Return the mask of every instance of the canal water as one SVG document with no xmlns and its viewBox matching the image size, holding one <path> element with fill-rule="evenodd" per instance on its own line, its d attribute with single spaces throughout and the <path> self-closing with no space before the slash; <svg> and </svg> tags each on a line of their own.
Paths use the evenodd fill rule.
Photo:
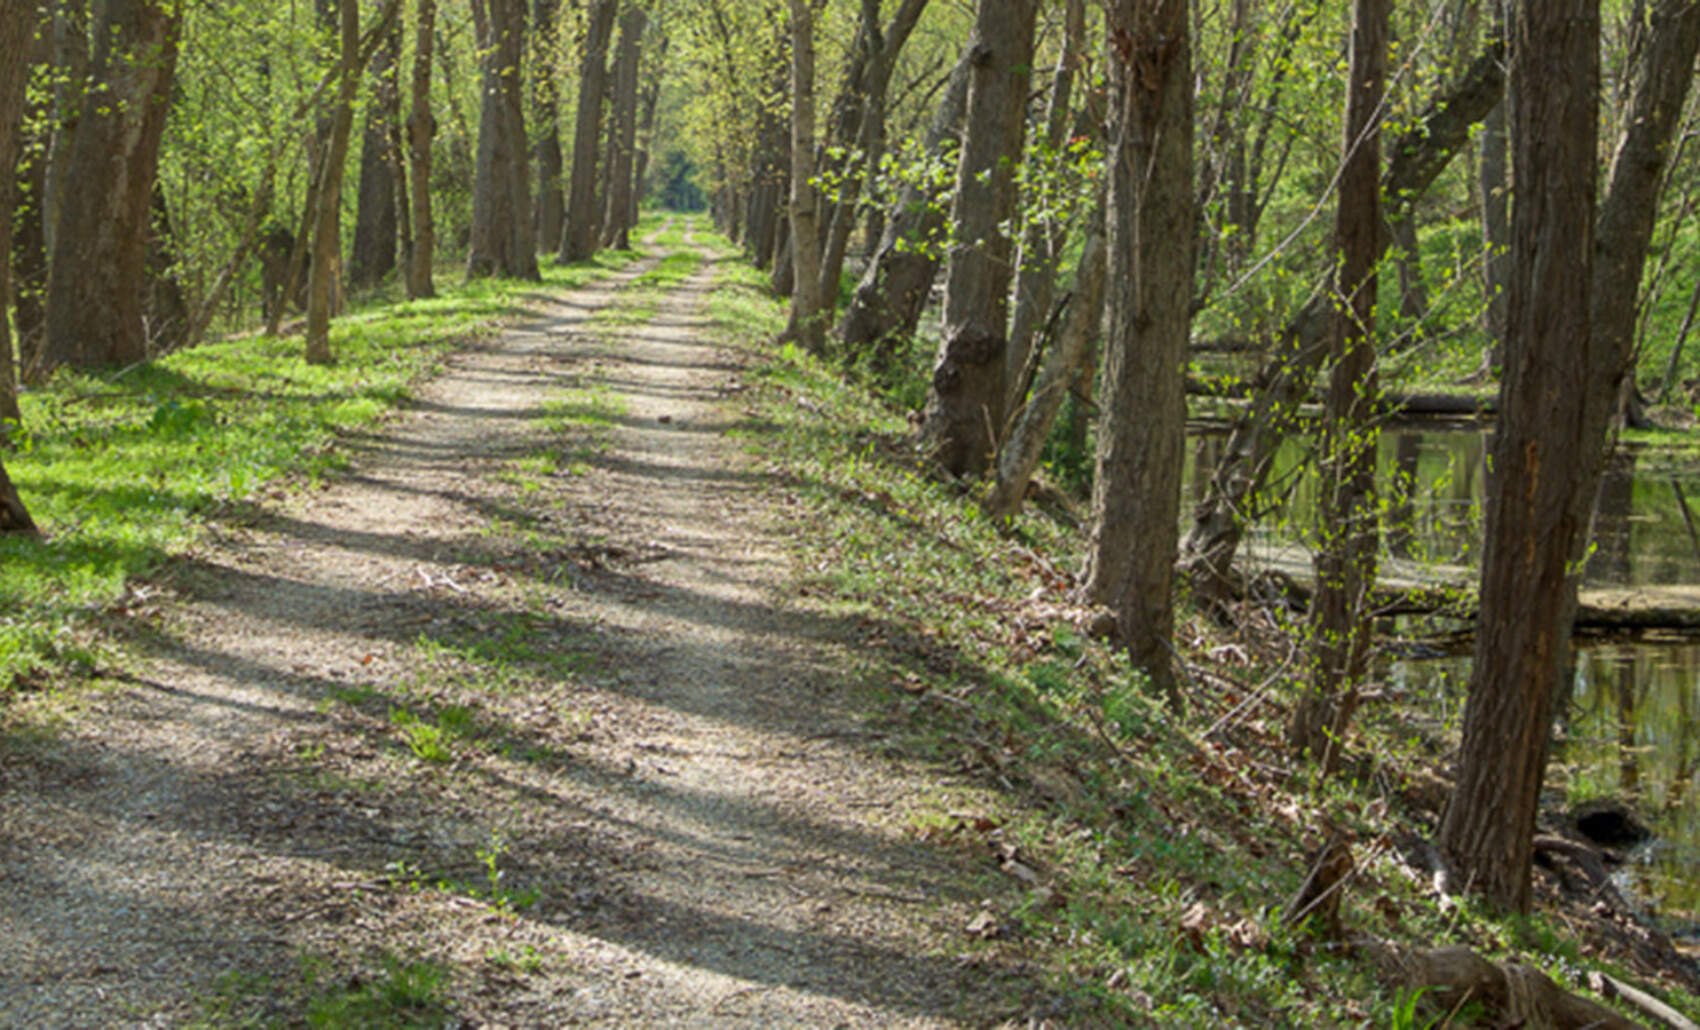
<svg viewBox="0 0 1700 1030">
<path fill-rule="evenodd" d="M 1700 709 L 1700 639 L 1578 640 L 1574 676 L 1560 719 L 1554 769 L 1548 778 L 1572 804 L 1601 798 L 1625 801 L 1649 821 L 1658 839 L 1632 856 L 1632 887 L 1676 931 L 1700 926 Z M 1385 429 L 1378 445 L 1379 481 L 1385 494 L 1382 545 L 1385 557 L 1475 569 L 1479 564 L 1489 434 L 1476 426 L 1452 429 Z M 1584 582 L 1591 587 L 1700 584 L 1700 461 L 1625 448 L 1607 465 Z M 1245 549 L 1252 562 L 1262 550 L 1314 542 L 1317 483 L 1309 444 L 1294 442 L 1277 455 L 1268 508 Z M 1422 659 L 1386 656 L 1378 674 L 1438 723 L 1460 718 L 1469 672 L 1469 657 L 1454 654 Z M 1194 436 L 1187 481 L 1196 498 L 1220 451 L 1223 437 L 1205 433 Z"/>
</svg>

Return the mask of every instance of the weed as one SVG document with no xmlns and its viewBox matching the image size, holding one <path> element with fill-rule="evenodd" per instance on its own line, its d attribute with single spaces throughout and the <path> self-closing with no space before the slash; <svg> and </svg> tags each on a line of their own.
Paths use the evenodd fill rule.
<svg viewBox="0 0 1700 1030">
<path fill-rule="evenodd" d="M 489 964 L 508 971 L 530 974 L 535 974 L 542 970 L 544 962 L 543 958 L 534 945 L 527 944 L 517 955 L 505 948 L 492 948 L 486 951 L 485 960 Z"/>
<path fill-rule="evenodd" d="M 534 905 L 541 895 L 539 891 L 533 888 L 515 891 L 504 883 L 505 871 L 500 868 L 500 860 L 507 850 L 507 844 L 498 831 L 492 831 L 487 844 L 475 853 L 484 867 L 486 884 L 483 894 L 499 912 L 508 913 L 523 911 Z"/>
<path fill-rule="evenodd" d="M 406 707 L 392 706 L 389 713 L 390 721 L 399 728 L 412 753 L 422 760 L 434 763 L 445 763 L 453 760 L 454 754 L 452 743 L 456 738 L 470 736 L 474 727 L 469 710 L 459 706 L 446 706 L 438 711 L 433 721 L 425 721 Z"/>
<path fill-rule="evenodd" d="M 322 986 L 328 975 L 323 961 L 305 962 L 305 980 L 309 992 L 318 991 L 306 1005 L 306 1022 L 313 1027 L 343 1028 L 352 1027 L 404 1030 L 441 1026 L 448 1013 L 441 994 L 446 974 L 445 968 L 427 961 L 405 961 L 391 954 L 384 954 L 376 975 L 351 974 L 333 986 Z"/>
</svg>

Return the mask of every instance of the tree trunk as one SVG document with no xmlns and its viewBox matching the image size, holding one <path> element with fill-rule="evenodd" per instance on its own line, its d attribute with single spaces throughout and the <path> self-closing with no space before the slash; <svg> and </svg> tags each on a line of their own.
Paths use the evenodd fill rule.
<svg viewBox="0 0 1700 1030">
<path fill-rule="evenodd" d="M 820 285 L 821 241 L 818 231 L 818 193 L 813 184 L 815 53 L 811 0 L 791 0 L 791 164 L 790 227 L 793 287 L 788 327 L 783 335 L 799 340 L 810 353 L 819 354 L 824 350 L 823 300 Z"/>
<path fill-rule="evenodd" d="M 1198 506 L 1183 548 L 1183 562 L 1199 600 L 1216 601 L 1232 591 L 1234 557 L 1245 527 L 1241 516 L 1267 476 L 1276 450 L 1295 428 L 1297 407 L 1310 390 L 1327 354 L 1329 293 L 1318 290 L 1285 326 L 1272 354 L 1254 380 L 1258 390 L 1250 412 L 1237 420 L 1224 446 L 1222 459 L 1212 472 L 1206 499 Z M 1414 199 L 1427 190 L 1470 136 L 1470 129 L 1499 103 L 1504 90 L 1504 43 L 1495 39 L 1455 86 L 1430 102 L 1416 124 L 1391 143 L 1388 169 L 1382 180 L 1382 195 Z M 1385 252 L 1391 236 L 1378 232 L 1377 256 Z"/>
<path fill-rule="evenodd" d="M 835 331 L 848 358 L 866 354 L 876 372 L 889 366 L 898 347 L 913 336 L 937 271 L 946 216 L 939 199 L 920 184 L 906 184 L 893 204 L 877 249 Z M 965 111 L 971 65 L 966 52 L 952 73 L 925 140 L 924 149 L 929 158 L 935 158 L 959 135 Z"/>
<path fill-rule="evenodd" d="M 560 245 L 564 216 L 564 199 L 562 189 L 563 158 L 559 135 L 559 98 L 555 75 L 558 51 L 559 0 L 535 0 L 533 11 L 535 47 L 533 86 L 538 136 L 532 154 L 537 172 L 537 189 L 533 217 L 534 238 L 537 248 L 544 253 L 555 253 Z"/>
<path fill-rule="evenodd" d="M 360 182 L 354 217 L 354 245 L 348 254 L 348 285 L 358 287 L 375 287 L 396 265 L 396 157 L 389 147 L 391 128 L 401 116 L 401 98 L 396 87 L 396 63 L 401 52 L 401 22 L 395 22 L 384 34 L 384 40 L 372 57 L 371 105 L 365 109 L 365 130 L 360 139 Z"/>
<path fill-rule="evenodd" d="M 53 254 L 55 232 L 69 186 L 72 149 L 86 104 L 88 89 L 96 82 L 91 74 L 89 42 L 91 18 L 89 0 L 63 0 L 51 4 L 53 21 L 51 55 L 54 72 L 51 108 L 53 114 L 46 170 L 47 183 L 43 198 L 43 222 L 48 254 Z"/>
<path fill-rule="evenodd" d="M 470 245 L 467 262 L 467 278 L 495 276 L 540 281 L 528 188 L 528 147 L 523 108 L 522 64 L 526 17 L 525 0 L 472 0 L 482 56 L 482 105 L 478 136 Z"/>
<path fill-rule="evenodd" d="M 863 30 L 866 34 L 866 59 L 858 77 L 845 85 L 852 95 L 846 120 L 855 115 L 856 150 L 860 151 L 836 201 L 823 208 L 824 247 L 819 279 L 821 296 L 828 308 L 835 308 L 848 242 L 858 214 L 858 199 L 865 183 L 877 166 L 885 148 L 887 92 L 898 56 L 926 7 L 928 0 L 905 0 L 882 33 L 878 19 L 878 2 L 864 0 Z"/>
<path fill-rule="evenodd" d="M 629 2 L 620 19 L 621 36 L 615 64 L 613 98 L 611 110 L 612 126 L 605 184 L 606 193 L 601 242 L 605 248 L 629 249 L 637 112 L 637 87 L 643 35 L 647 25 L 647 12 L 641 4 Z"/>
<path fill-rule="evenodd" d="M 1022 238 L 1017 265 L 1014 301 L 1005 366 L 1007 404 L 1012 407 L 1021 403 L 1016 390 L 1040 324 L 1049 314 L 1056 276 L 1057 261 L 1066 238 L 1067 226 L 1036 218 L 1028 224 Z M 1070 107 L 1075 69 L 1085 53 L 1085 0 L 1067 0 L 1065 39 L 1052 80 L 1043 135 L 1043 145 L 1052 156 L 1060 153 L 1066 140 L 1070 122 Z"/>
<path fill-rule="evenodd" d="M 1502 102 L 1495 106 L 1484 121 L 1480 142 L 1480 190 L 1482 198 L 1482 226 L 1484 245 L 1482 272 L 1486 302 L 1483 313 L 1485 333 L 1492 343 L 1486 361 L 1490 367 L 1499 363 L 1497 356 L 1505 330 L 1506 306 L 1506 249 L 1509 232 L 1509 191 L 1508 142 L 1506 128 L 1506 105 Z"/>
<path fill-rule="evenodd" d="M 436 133 L 436 122 L 430 105 L 430 80 L 435 29 L 435 0 L 418 0 L 415 53 L 412 75 L 410 109 L 407 124 L 410 184 L 413 194 L 411 213 L 413 221 L 412 246 L 407 269 L 407 294 L 410 299 L 435 297 L 433 280 L 435 237 L 434 216 L 430 191 L 433 141 Z"/>
<path fill-rule="evenodd" d="M 979 0 L 970 52 L 971 66 L 966 126 L 951 210 L 952 237 L 940 344 L 935 358 L 922 424 L 922 448 L 928 461 L 952 476 L 979 474 L 992 456 L 1003 421 L 1004 359 L 1007 343 L 1008 288 L 1011 276 L 1011 242 L 1004 230 L 1015 204 L 1014 170 L 1021 158 L 1036 12 L 1036 0 Z"/>
<path fill-rule="evenodd" d="M 53 236 L 46 318 L 46 364 L 85 367 L 139 362 L 148 356 L 145 320 L 147 244 L 152 192 L 174 74 L 182 7 L 159 0 L 107 0 L 101 8 L 89 89 L 72 143 L 66 175 L 77 186 L 67 191 Z"/>
<path fill-rule="evenodd" d="M 0 259 L 11 253 L 10 214 L 13 209 L 12 193 L 19 128 L 24 105 L 24 85 L 29 63 L 22 60 L 0 61 L 0 166 L 7 174 L 0 174 Z M 0 54 L 21 55 L 29 51 L 38 22 L 32 5 L 18 3 L 0 7 Z M 37 535 L 37 530 L 7 473 L 0 462 L 0 533 Z M 18 419 L 15 390 L 11 388 L 11 361 L 12 345 L 5 315 L 9 300 L 9 260 L 0 260 L 0 352 L 4 353 L 9 410 L 0 411 L 0 418 Z"/>
<path fill-rule="evenodd" d="M 146 336 L 152 353 L 167 353 L 183 346 L 190 339 L 190 313 L 178 278 L 182 262 L 177 251 L 164 191 L 156 180 L 151 191 L 147 263 L 147 299 L 145 313 Z"/>
<path fill-rule="evenodd" d="M 387 31 L 373 59 L 369 104 L 365 116 L 358 187 L 355 229 L 349 263 L 349 284 L 360 289 L 375 286 L 395 267 L 398 230 L 396 200 L 398 155 L 391 150 L 392 128 L 399 119 L 399 96 L 396 80 L 400 46 L 400 24 L 397 20 Z"/>
<path fill-rule="evenodd" d="M 1635 69 L 1625 126 L 1611 163 L 1607 187 L 1598 217 L 1592 291 L 1595 366 L 1591 369 L 1590 422 L 1606 422 L 1615 414 L 1620 388 L 1631 370 L 1643 272 L 1659 206 L 1660 190 L 1671 154 L 1671 146 L 1691 85 L 1696 54 L 1700 47 L 1700 5 L 1686 0 L 1659 0 L 1651 10 L 1648 34 Z"/>
<path fill-rule="evenodd" d="M 1132 661 L 1174 705 L 1180 704 L 1172 666 L 1172 596 L 1185 435 L 1184 372 L 1191 314 L 1195 242 L 1192 175 L 1192 77 L 1186 0 L 1119 0 L 1108 13 L 1111 84 L 1116 105 L 1109 157 L 1107 240 L 1109 259 L 1103 399 L 1092 499 L 1092 526 L 1082 590 L 1089 601 L 1110 606 Z"/>
<path fill-rule="evenodd" d="M 602 111 L 606 89 L 607 51 L 618 7 L 618 0 L 596 0 L 590 11 L 584 53 L 581 61 L 579 90 L 565 222 L 557 258 L 560 263 L 588 260 L 595 252 L 601 229 L 601 211 L 597 204 L 598 145 L 601 137 Z"/>
<path fill-rule="evenodd" d="M 338 16 L 340 46 L 338 94 L 330 119 L 329 134 L 321 164 L 313 214 L 312 260 L 309 272 L 305 357 L 312 364 L 330 364 L 334 359 L 329 340 L 329 325 L 333 300 L 340 274 L 340 208 L 341 188 L 361 70 L 359 49 L 358 0 L 339 0 Z"/>
<path fill-rule="evenodd" d="M 54 119 L 56 109 L 49 97 L 43 97 L 30 104 L 27 89 L 23 94 L 23 125 L 38 125 L 37 135 L 26 142 L 21 135 L 15 147 L 21 156 L 26 147 L 33 152 L 11 184 L 17 191 L 9 205 L 12 215 L 10 252 L 0 252 L 0 260 L 9 260 L 11 276 L 12 310 L 18 358 L 18 379 L 32 382 L 40 370 L 45 333 L 45 298 L 47 285 L 48 251 L 46 228 L 48 172 L 50 147 L 55 131 L 49 119 Z M 25 72 L 25 83 L 36 70 L 52 71 L 54 59 L 56 18 L 44 15 L 31 43 L 31 68 Z M 0 308 L 0 321 L 4 321 L 4 310 Z"/>
<path fill-rule="evenodd" d="M 1561 670 L 1567 667 L 1574 607 L 1574 559 L 1596 490 L 1604 424 L 1592 425 L 1590 393 L 1598 389 L 1589 377 L 1600 359 L 1591 326 L 1600 22 L 1598 0 L 1548 0 L 1518 10 L 1512 68 L 1511 127 L 1516 193 L 1513 200 L 1505 371 L 1493 451 L 1494 486 L 1488 497 L 1476 648 L 1455 789 L 1440 830 L 1439 845 L 1462 880 L 1498 904 L 1526 913 L 1531 903 L 1530 867 L 1533 835 L 1551 728 L 1552 706 Z"/>
<path fill-rule="evenodd" d="M 641 97 L 633 180 L 634 186 L 631 199 L 630 224 L 635 225 L 642 201 L 649 191 L 648 176 L 654 141 L 654 128 L 665 71 L 665 59 L 669 42 L 667 36 L 662 36 L 652 51 L 652 76 Z"/>
<path fill-rule="evenodd" d="M 1044 355 L 1044 360 L 1008 437 L 998 455 L 995 486 L 981 508 L 992 519 L 1006 519 L 1019 512 L 1029 483 L 1057 417 L 1086 360 L 1090 343 L 1103 319 L 1106 264 L 1102 205 L 1088 225 L 1063 328 Z"/>
<path fill-rule="evenodd" d="M 1302 692 L 1289 725 L 1288 746 L 1295 756 L 1311 755 L 1328 775 L 1335 772 L 1367 662 L 1372 626 L 1370 595 L 1374 586 L 1379 538 L 1375 497 L 1377 434 L 1373 422 L 1378 390 L 1375 362 L 1378 227 L 1381 223 L 1380 184 L 1380 110 L 1384 95 L 1389 31 L 1389 0 L 1355 0 L 1341 172 L 1332 263 L 1336 267 L 1330 323 L 1330 383 L 1323 428 L 1319 533 L 1323 543 L 1315 558 L 1317 585 L 1311 604 L 1312 654 L 1309 688 Z"/>
</svg>

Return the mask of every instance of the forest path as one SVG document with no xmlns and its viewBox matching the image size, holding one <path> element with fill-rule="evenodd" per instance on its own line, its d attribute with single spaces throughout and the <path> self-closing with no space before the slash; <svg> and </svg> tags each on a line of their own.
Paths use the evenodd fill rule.
<svg viewBox="0 0 1700 1030">
<path fill-rule="evenodd" d="M 489 343 L 461 351 L 403 414 L 349 443 L 353 469 L 322 489 L 276 500 L 173 565 L 136 602 L 159 613 L 137 634 L 135 667 L 55 715 L 22 752 L 0 759 L 0 1027 L 296 1024 L 310 1010 L 328 1025 L 372 1025 L 387 1010 L 439 1026 L 983 1026 L 1021 1012 L 1032 988 L 1019 973 L 958 955 L 991 865 L 912 841 L 902 813 L 938 790 L 927 770 L 859 727 L 846 684 L 853 654 L 840 625 L 786 602 L 788 571 L 771 512 L 774 489 L 733 440 L 739 360 L 708 342 L 703 305 L 715 265 L 687 233 L 670 262 L 654 256 L 571 295 L 537 295 L 528 319 Z"/>
</svg>

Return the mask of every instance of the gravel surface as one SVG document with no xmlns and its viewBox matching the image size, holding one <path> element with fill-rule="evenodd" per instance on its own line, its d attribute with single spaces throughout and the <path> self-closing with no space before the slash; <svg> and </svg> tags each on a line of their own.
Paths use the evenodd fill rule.
<svg viewBox="0 0 1700 1030">
<path fill-rule="evenodd" d="M 984 858 L 914 841 L 906 814 L 938 797 L 937 778 L 857 717 L 848 628 L 791 597 L 771 485 L 726 433 L 738 420 L 739 359 L 706 343 L 701 302 L 713 280 L 710 260 L 638 325 L 599 316 L 654 258 L 573 294 L 536 296 L 524 321 L 491 342 L 459 353 L 402 415 L 348 441 L 352 470 L 323 489 L 276 495 L 135 593 L 134 663 L 76 700 L 25 702 L 0 750 L 0 1027 L 171 1026 L 249 1016 L 296 1026 L 310 998 L 357 991 L 386 976 L 384 962 L 428 962 L 445 973 L 428 1026 L 990 1026 L 1021 1013 L 1034 988 L 988 955 L 970 956 L 965 933 L 996 870 Z"/>
</svg>

